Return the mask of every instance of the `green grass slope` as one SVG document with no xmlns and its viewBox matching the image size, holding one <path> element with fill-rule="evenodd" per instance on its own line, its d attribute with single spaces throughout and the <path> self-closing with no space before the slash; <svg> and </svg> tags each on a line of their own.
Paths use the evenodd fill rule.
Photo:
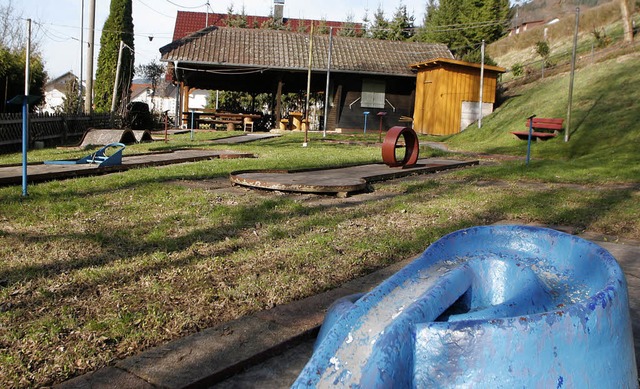
<svg viewBox="0 0 640 389">
<path fill-rule="evenodd" d="M 532 160 L 527 169 L 513 169 L 520 161 L 504 164 L 497 168 L 496 175 L 517 175 L 523 178 L 539 178 L 569 182 L 640 182 L 640 111 L 637 106 L 640 96 L 640 53 L 636 52 L 583 68 L 575 72 L 572 112 L 569 142 L 564 142 L 564 134 L 547 141 L 539 141 L 532 144 L 531 151 Z M 495 154 L 526 156 L 527 142 L 516 138 L 510 131 L 526 129 L 525 122 L 528 116 L 534 114 L 540 117 L 558 117 L 566 119 L 568 104 L 570 76 L 566 73 L 507 91 L 507 100 L 489 116 L 483 119 L 482 128 L 473 125 L 461 133 L 448 138 L 446 142 L 452 149 Z"/>
</svg>

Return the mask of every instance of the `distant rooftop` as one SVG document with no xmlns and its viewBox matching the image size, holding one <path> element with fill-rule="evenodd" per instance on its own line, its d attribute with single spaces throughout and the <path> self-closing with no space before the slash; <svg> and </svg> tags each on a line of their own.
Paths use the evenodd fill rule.
<svg viewBox="0 0 640 389">
<path fill-rule="evenodd" d="M 179 11 L 178 10 L 174 30 L 173 41 L 178 40 L 204 28 L 210 26 L 227 27 L 229 14 L 195 12 Z M 304 19 L 298 19 L 282 18 L 283 26 L 287 29 L 294 32 L 308 32 L 312 22 L 316 28 L 321 25 L 336 28 L 333 34 L 337 33 L 337 29 L 345 26 L 347 22 Z M 267 16 L 262 16 L 246 15 L 247 23 L 247 28 L 259 28 L 266 22 L 272 21 L 274 18 Z M 359 23 L 354 23 L 350 26 L 357 30 L 363 30 L 363 25 Z"/>
</svg>

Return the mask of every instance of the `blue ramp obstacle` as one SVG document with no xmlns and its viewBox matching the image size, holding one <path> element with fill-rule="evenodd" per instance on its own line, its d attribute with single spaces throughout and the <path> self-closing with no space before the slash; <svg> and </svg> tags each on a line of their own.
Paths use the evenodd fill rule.
<svg viewBox="0 0 640 389">
<path fill-rule="evenodd" d="M 467 387 L 512 388 L 517 387 L 570 388 L 638 387 L 638 382 L 625 276 L 617 262 L 606 250 L 586 240 L 550 229 L 518 226 L 491 226 L 466 229 L 448 235 L 433 244 L 416 260 L 365 295 L 355 295 L 336 301 L 329 310 L 316 343 L 314 353 L 292 387 L 408 388 Z"/>
<path fill-rule="evenodd" d="M 122 154 L 126 146 L 122 143 L 112 143 L 103 147 L 95 152 L 77 160 L 62 160 L 44 161 L 44 164 L 55 165 L 94 164 L 100 167 L 122 165 Z"/>
</svg>

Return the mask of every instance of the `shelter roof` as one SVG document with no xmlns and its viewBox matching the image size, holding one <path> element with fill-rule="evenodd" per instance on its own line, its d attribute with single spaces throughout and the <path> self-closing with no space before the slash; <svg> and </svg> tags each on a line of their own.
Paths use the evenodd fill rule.
<svg viewBox="0 0 640 389">
<path fill-rule="evenodd" d="M 482 65 L 478 63 L 474 63 L 452 59 L 453 58 L 437 58 L 425 61 L 411 64 L 410 67 L 415 70 L 429 69 L 436 68 L 444 66 L 456 67 L 456 66 L 468 68 L 475 68 L 480 69 Z M 498 73 L 505 73 L 506 69 L 501 67 L 488 65 L 484 65 L 484 70 L 492 71 Z"/>
<path fill-rule="evenodd" d="M 177 63 L 177 69 L 190 70 L 202 66 L 245 69 L 305 71 L 309 65 L 309 34 L 298 33 L 279 30 L 260 29 L 224 28 L 212 26 L 187 36 L 161 48 L 162 61 Z M 334 36 L 331 63 L 331 71 L 349 73 L 390 75 L 416 77 L 408 64 L 439 58 L 454 59 L 446 45 L 442 44 L 411 42 L 404 42 Z M 328 65 L 329 35 L 313 35 L 312 69 L 318 71 L 326 71 Z"/>
</svg>

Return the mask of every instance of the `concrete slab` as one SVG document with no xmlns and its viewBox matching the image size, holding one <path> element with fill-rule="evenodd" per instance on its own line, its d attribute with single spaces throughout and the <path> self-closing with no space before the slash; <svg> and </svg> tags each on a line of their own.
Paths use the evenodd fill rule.
<svg viewBox="0 0 640 389">
<path fill-rule="evenodd" d="M 65 382 L 59 385 L 54 386 L 54 388 L 67 389 L 110 389 L 114 388 L 123 389 L 149 389 L 154 388 L 154 386 L 132 374 L 117 368 L 111 367 L 107 367 Z"/>
<path fill-rule="evenodd" d="M 244 153 L 226 150 L 213 150 L 186 149 L 169 152 L 133 155 L 124 155 L 122 165 L 102 167 L 90 164 L 58 165 L 32 164 L 28 165 L 27 170 L 28 182 L 40 182 L 84 176 L 99 175 L 124 171 L 135 168 L 165 165 L 214 159 L 247 158 L 255 157 L 250 153 Z M 22 165 L 13 165 L 0 167 L 0 185 L 20 185 L 22 178 Z"/>
<path fill-rule="evenodd" d="M 210 143 L 219 144 L 238 144 L 251 142 L 259 140 L 267 139 L 271 138 L 280 137 L 282 134 L 264 133 L 247 133 L 247 134 L 225 138 L 218 139 L 210 141 Z"/>
<path fill-rule="evenodd" d="M 311 193 L 333 193 L 341 195 L 364 191 L 367 187 L 368 183 L 402 177 L 410 175 L 429 173 L 468 166 L 477 165 L 479 161 L 462 161 L 430 158 L 419 160 L 415 166 L 392 168 L 384 164 L 371 164 L 328 169 L 321 169 L 294 171 L 282 170 L 244 171 L 230 173 L 230 179 L 233 184 L 256 188 L 283 191 Z"/>
</svg>

